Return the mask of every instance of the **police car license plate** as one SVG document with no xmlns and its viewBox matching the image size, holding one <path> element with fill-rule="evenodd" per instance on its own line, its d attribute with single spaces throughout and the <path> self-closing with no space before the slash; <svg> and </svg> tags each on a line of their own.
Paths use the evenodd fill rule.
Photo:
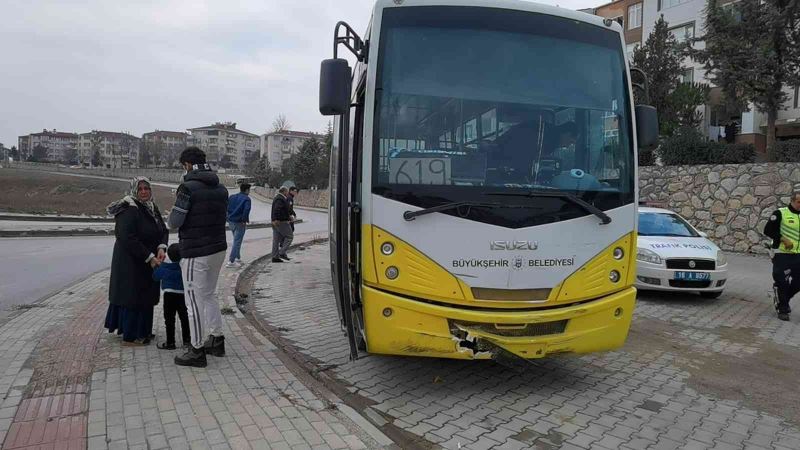
<svg viewBox="0 0 800 450">
<path fill-rule="evenodd" d="M 705 281 L 710 279 L 710 274 L 702 272 L 675 272 L 675 280 L 698 281 Z"/>
</svg>

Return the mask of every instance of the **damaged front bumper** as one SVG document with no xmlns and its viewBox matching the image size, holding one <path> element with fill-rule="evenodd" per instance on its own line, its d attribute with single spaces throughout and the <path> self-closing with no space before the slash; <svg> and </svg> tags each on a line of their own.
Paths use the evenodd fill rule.
<svg viewBox="0 0 800 450">
<path fill-rule="evenodd" d="M 363 285 L 362 292 L 367 349 L 371 353 L 463 359 L 489 359 L 510 355 L 526 359 L 540 358 L 554 353 L 585 353 L 616 349 L 624 344 L 630 326 L 637 292 L 632 287 L 610 295 L 577 305 L 543 310 L 510 311 L 472 310 L 432 304 L 401 297 Z"/>
</svg>

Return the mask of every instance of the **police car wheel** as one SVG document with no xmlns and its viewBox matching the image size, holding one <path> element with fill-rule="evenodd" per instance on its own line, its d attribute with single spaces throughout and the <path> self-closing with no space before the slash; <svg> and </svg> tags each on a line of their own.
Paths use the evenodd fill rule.
<svg viewBox="0 0 800 450">
<path fill-rule="evenodd" d="M 714 299 L 718 298 L 722 295 L 722 291 L 718 291 L 714 292 L 700 292 L 700 295 L 704 298 Z"/>
</svg>

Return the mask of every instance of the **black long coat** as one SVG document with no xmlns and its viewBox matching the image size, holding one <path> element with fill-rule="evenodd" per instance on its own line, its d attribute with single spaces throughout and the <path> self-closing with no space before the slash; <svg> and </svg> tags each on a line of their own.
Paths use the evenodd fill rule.
<svg viewBox="0 0 800 450">
<path fill-rule="evenodd" d="M 287 199 L 287 198 L 280 194 L 279 194 L 274 197 L 272 204 L 271 221 L 289 221 L 291 208 Z"/>
<path fill-rule="evenodd" d="M 116 239 L 113 252 L 109 291 L 109 300 L 111 304 L 133 309 L 144 309 L 157 304 L 160 292 L 159 282 L 152 279 L 153 268 L 145 261 L 151 253 L 157 256 L 159 245 L 168 243 L 169 233 L 156 206 L 155 210 L 158 222 L 146 211 L 145 206 L 137 202 L 137 207 L 129 206 L 115 216 L 115 233 Z"/>
</svg>

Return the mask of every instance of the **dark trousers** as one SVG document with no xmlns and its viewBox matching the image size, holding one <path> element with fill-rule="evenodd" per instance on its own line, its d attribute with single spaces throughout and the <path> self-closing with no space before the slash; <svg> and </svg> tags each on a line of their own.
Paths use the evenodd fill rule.
<svg viewBox="0 0 800 450">
<path fill-rule="evenodd" d="M 789 313 L 791 310 L 789 303 L 792 297 L 800 291 L 800 254 L 794 254 L 776 253 L 773 258 L 773 277 L 777 300 L 776 308 L 779 313 Z"/>
<path fill-rule="evenodd" d="M 167 344 L 175 344 L 175 316 L 177 312 L 181 325 L 182 341 L 185 345 L 191 342 L 187 308 L 185 302 L 184 294 L 180 293 L 164 292 L 164 303 L 163 307 L 166 331 Z"/>
</svg>

